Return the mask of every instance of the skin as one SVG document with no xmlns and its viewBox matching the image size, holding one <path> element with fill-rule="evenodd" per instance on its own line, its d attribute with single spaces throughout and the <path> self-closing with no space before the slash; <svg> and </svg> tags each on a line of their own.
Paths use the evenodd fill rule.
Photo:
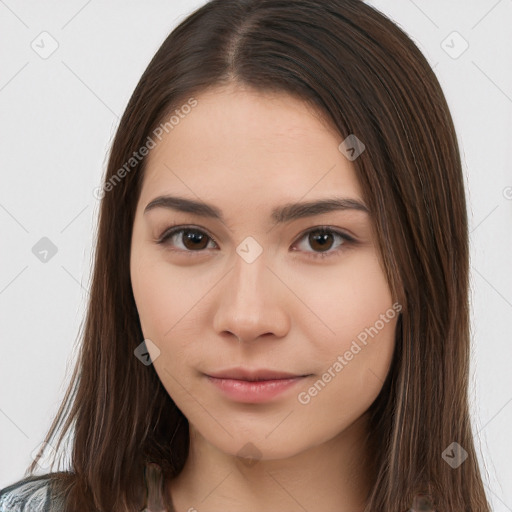
<svg viewBox="0 0 512 512">
<path fill-rule="evenodd" d="M 154 368 L 169 394 L 189 421 L 191 444 L 185 469 L 168 485 L 177 511 L 239 512 L 274 511 L 354 512 L 362 509 L 372 483 L 371 454 L 363 441 L 367 433 L 368 408 L 378 395 L 391 365 L 397 316 L 389 320 L 347 363 L 307 404 L 300 403 L 297 395 L 308 391 L 365 330 L 392 308 L 393 301 L 378 255 L 371 216 L 358 210 L 339 210 L 277 224 L 270 217 L 271 208 L 290 203 L 342 196 L 364 202 L 353 164 L 337 149 L 343 138 L 307 104 L 287 94 L 259 92 L 236 85 L 210 90 L 196 96 L 198 104 L 150 151 L 134 223 L 131 250 L 131 281 L 143 333 L 160 350 L 152 352 Z M 273 369 L 311 376 L 300 380 L 294 387 L 265 403 L 242 403 L 225 396 L 203 374 L 238 366 Z M 151 200 L 166 193 L 211 203 L 222 211 L 226 222 L 164 208 L 144 209 Z M 323 251 L 306 232 L 321 225 L 352 235 L 358 243 L 349 243 L 334 233 L 327 239 L 325 260 L 313 256 Z M 208 237 L 202 245 L 189 244 L 181 232 L 160 245 L 156 242 L 172 224 L 195 228 Z M 250 264 L 235 251 L 248 235 L 255 239 L 263 252 Z M 253 464 L 236 454 L 250 442 Z"/>
</svg>

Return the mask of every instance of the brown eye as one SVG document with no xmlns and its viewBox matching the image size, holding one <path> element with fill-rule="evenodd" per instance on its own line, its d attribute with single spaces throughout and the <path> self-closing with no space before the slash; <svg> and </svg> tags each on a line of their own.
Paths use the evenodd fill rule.
<svg viewBox="0 0 512 512">
<path fill-rule="evenodd" d="M 332 247 L 333 243 L 333 233 L 321 230 L 314 231 L 310 231 L 308 235 L 308 241 L 311 247 L 316 250 L 324 251 L 328 250 Z"/>
<path fill-rule="evenodd" d="M 203 249 L 207 246 L 208 236 L 198 231 L 192 230 L 182 230 L 182 240 L 185 247 L 190 250 Z"/>
<path fill-rule="evenodd" d="M 317 227 L 304 233 L 294 247 L 304 244 L 303 239 L 312 250 L 299 247 L 299 252 L 304 252 L 311 257 L 323 258 L 338 254 L 345 249 L 356 242 L 352 237 L 341 232 L 325 227 Z M 162 245 L 169 246 L 170 250 L 191 254 L 205 252 L 204 249 L 218 247 L 214 239 L 207 234 L 202 230 L 191 227 L 175 227 L 166 231 L 160 238 L 157 243 Z M 211 241 L 213 247 L 208 245 Z"/>
<path fill-rule="evenodd" d="M 306 252 L 310 256 L 314 258 L 318 257 L 322 258 L 337 254 L 341 251 L 347 248 L 350 243 L 355 243 L 355 240 L 351 237 L 341 232 L 325 227 L 318 227 L 308 231 L 301 236 L 300 241 L 304 240 L 313 250 L 314 251 L 309 251 L 305 248 L 299 246 L 304 244 L 304 242 L 300 242 L 296 244 L 302 252 Z M 336 241 L 338 239 L 338 244 Z"/>
<path fill-rule="evenodd" d="M 215 243 L 208 235 L 199 229 L 191 228 L 178 228 L 167 232 L 162 236 L 158 243 L 175 247 L 179 250 L 182 250 L 188 252 L 199 252 L 208 247 L 208 242 L 211 241 Z"/>
</svg>

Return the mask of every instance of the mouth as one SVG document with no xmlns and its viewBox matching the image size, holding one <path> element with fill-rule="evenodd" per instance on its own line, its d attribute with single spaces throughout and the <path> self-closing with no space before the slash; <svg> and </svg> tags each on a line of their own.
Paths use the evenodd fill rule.
<svg viewBox="0 0 512 512">
<path fill-rule="evenodd" d="M 213 384 L 223 395 L 233 401 L 247 403 L 258 403 L 267 402 L 275 398 L 279 395 L 291 389 L 312 374 L 303 375 L 271 370 L 259 370 L 251 371 L 244 369 L 238 368 L 220 372 L 205 374 L 209 383 Z"/>
<path fill-rule="evenodd" d="M 250 369 L 239 367 L 220 371 L 218 372 L 213 372 L 206 374 L 210 377 L 221 379 L 227 379 L 254 382 L 265 381 L 284 380 L 307 376 L 306 374 L 294 373 L 268 369 Z"/>
</svg>

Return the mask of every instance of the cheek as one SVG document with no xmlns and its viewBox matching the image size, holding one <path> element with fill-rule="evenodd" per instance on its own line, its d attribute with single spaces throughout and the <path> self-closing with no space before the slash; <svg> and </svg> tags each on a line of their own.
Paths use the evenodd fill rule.
<svg viewBox="0 0 512 512">
<path fill-rule="evenodd" d="M 395 342 L 396 325 L 400 308 L 396 303 L 393 308 L 393 302 L 385 276 L 374 253 L 360 254 L 348 265 L 337 268 L 335 277 L 318 276 L 314 279 L 307 279 L 309 307 L 318 314 L 323 324 L 322 330 L 318 332 L 319 322 L 303 322 L 302 329 L 308 329 L 308 339 L 314 343 L 314 355 L 319 371 L 315 378 L 298 398 L 298 403 L 314 412 L 307 418 L 318 418 L 333 426 L 355 419 L 367 409 L 378 395 L 390 368 Z"/>
<path fill-rule="evenodd" d="M 193 388 L 193 378 L 195 374 L 189 370 L 201 363 L 205 340 L 197 334 L 203 325 L 208 306 L 208 292 L 219 278 L 205 268 L 203 272 L 197 267 L 186 268 L 172 265 L 161 256 L 157 257 L 147 253 L 143 257 L 133 260 L 132 275 L 132 285 L 144 339 L 149 339 L 159 348 L 159 355 L 153 361 L 154 368 L 168 393 L 177 403 L 186 404 L 190 397 L 184 390 Z"/>
<path fill-rule="evenodd" d="M 158 271 L 155 266 L 145 265 L 141 265 L 132 275 L 132 287 L 142 329 L 146 338 L 157 338 L 157 333 L 161 333 L 161 331 L 164 327 L 162 323 L 165 318 L 169 319 L 168 314 L 175 310 L 175 304 L 172 303 L 173 295 L 168 287 L 158 279 Z M 169 329 L 170 325 L 166 328 Z"/>
<path fill-rule="evenodd" d="M 153 337 L 159 340 L 163 340 L 166 334 L 172 332 L 173 328 L 200 297 L 201 293 L 197 285 L 191 284 L 190 277 L 187 273 L 178 268 L 173 269 L 167 262 L 150 254 L 143 254 L 133 256 L 131 272 L 132 287 L 141 325 L 145 336 L 149 338 Z"/>
<path fill-rule="evenodd" d="M 184 280 L 184 273 L 177 270 L 171 271 L 169 265 L 161 260 L 157 261 L 149 255 L 134 259 L 131 274 L 133 292 L 144 338 L 149 339 L 159 348 L 159 356 L 153 359 L 153 366 L 164 386 L 171 397 L 179 399 L 184 385 L 188 386 L 187 379 L 182 375 L 183 369 L 183 361 L 188 360 L 187 343 L 188 337 L 185 332 L 188 319 L 186 314 L 197 300 L 186 293 L 190 288 L 190 281 Z M 178 382 L 170 376 L 178 376 Z M 186 400 L 186 396 L 180 400 Z"/>
<path fill-rule="evenodd" d="M 308 269 L 307 274 L 303 274 L 300 279 L 294 278 L 294 289 L 309 311 L 306 316 L 297 314 L 302 329 L 306 330 L 308 339 L 314 340 L 319 353 L 325 356 L 333 352 L 342 353 L 350 347 L 351 342 L 359 336 L 364 339 L 366 330 L 377 323 L 378 329 L 385 338 L 394 327 L 390 325 L 396 316 L 388 284 L 377 257 L 372 249 L 352 253 L 338 266 L 327 266 Z M 385 323 L 381 320 L 384 316 Z"/>
<path fill-rule="evenodd" d="M 395 343 L 395 334 L 398 313 L 390 307 L 387 317 L 387 322 L 379 319 L 361 330 L 360 325 L 352 324 L 348 330 L 357 334 L 353 336 L 345 335 L 341 329 L 339 335 L 331 343 L 322 345 L 323 368 L 308 385 L 299 391 L 297 402 L 302 409 L 301 420 L 301 429 L 319 432 L 318 425 L 322 425 L 321 435 L 330 437 L 345 429 L 368 410 L 381 391 L 387 375 L 390 370 Z"/>
</svg>

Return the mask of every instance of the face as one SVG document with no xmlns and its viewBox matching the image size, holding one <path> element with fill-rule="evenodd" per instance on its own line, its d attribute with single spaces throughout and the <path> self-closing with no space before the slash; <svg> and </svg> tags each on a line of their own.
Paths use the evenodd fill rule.
<svg viewBox="0 0 512 512">
<path fill-rule="evenodd" d="M 284 94 L 270 94 L 235 88 L 211 90 L 196 97 L 197 102 L 150 152 L 134 223 L 131 250 L 131 280 L 142 329 L 152 356 L 154 368 L 167 391 L 197 433 L 224 453 L 235 455 L 248 444 L 255 446 L 263 459 L 285 458 L 334 438 L 361 417 L 378 395 L 390 366 L 399 307 L 393 301 L 379 259 L 370 216 L 364 209 L 361 189 L 352 163 L 337 149 L 343 139 L 302 101 Z M 234 371 L 239 370 L 266 370 L 259 385 Z M 155 199 L 168 196 L 209 204 L 210 209 L 174 200 Z M 321 202 L 331 200 L 330 207 L 293 207 L 289 205 Z M 225 371 L 224 378 L 208 378 Z M 284 373 L 297 377 L 285 379 Z M 333 200 L 343 200 L 340 207 Z"/>
</svg>

